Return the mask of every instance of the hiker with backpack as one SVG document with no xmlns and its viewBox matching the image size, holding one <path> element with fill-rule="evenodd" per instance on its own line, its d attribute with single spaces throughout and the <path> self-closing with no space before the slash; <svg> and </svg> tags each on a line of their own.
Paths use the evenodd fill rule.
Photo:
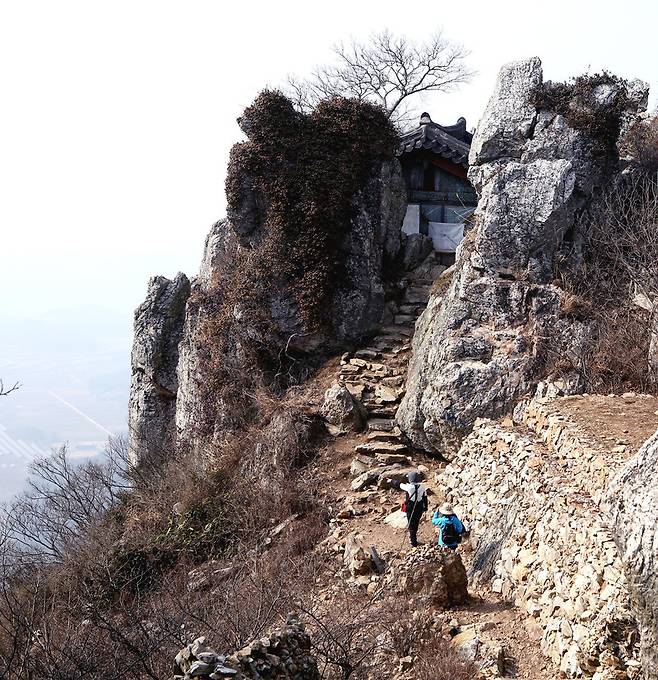
<svg viewBox="0 0 658 680">
<path fill-rule="evenodd" d="M 418 546 L 417 535 L 418 527 L 423 514 L 427 511 L 428 507 L 427 487 L 420 483 L 420 474 L 417 472 L 411 472 L 407 474 L 408 483 L 395 481 L 387 478 L 388 485 L 405 492 L 405 499 L 402 505 L 402 511 L 406 513 L 407 519 L 407 524 L 410 540 L 412 547 Z"/>
<path fill-rule="evenodd" d="M 440 546 L 455 550 L 461 542 L 465 529 L 462 523 L 456 515 L 452 507 L 449 503 L 443 503 L 434 513 L 431 523 L 439 528 L 438 544 Z"/>
</svg>

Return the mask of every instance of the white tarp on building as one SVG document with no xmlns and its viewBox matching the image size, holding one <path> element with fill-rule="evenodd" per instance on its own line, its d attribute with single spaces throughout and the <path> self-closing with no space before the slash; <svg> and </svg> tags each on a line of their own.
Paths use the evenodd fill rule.
<svg viewBox="0 0 658 680">
<path fill-rule="evenodd" d="M 449 223 L 429 222 L 429 235 L 432 239 L 434 248 L 437 252 L 450 253 L 454 253 L 457 247 L 463 238 L 464 228 L 464 223 Z"/>
<path fill-rule="evenodd" d="M 420 206 L 417 204 L 408 204 L 407 207 L 402 228 L 402 231 L 406 234 L 410 234 L 419 233 L 420 217 Z"/>
</svg>

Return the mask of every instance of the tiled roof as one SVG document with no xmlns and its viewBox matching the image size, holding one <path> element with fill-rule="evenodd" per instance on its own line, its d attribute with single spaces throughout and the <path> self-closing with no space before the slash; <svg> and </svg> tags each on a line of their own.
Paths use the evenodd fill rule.
<svg viewBox="0 0 658 680">
<path fill-rule="evenodd" d="M 420 121 L 420 125 L 415 129 L 403 134 L 397 152 L 398 157 L 418 149 L 428 149 L 444 158 L 464 167 L 468 168 L 468 157 L 472 135 L 466 129 L 466 119 L 460 118 L 455 125 L 443 126 L 433 122 L 428 113 L 422 113 Z"/>
</svg>

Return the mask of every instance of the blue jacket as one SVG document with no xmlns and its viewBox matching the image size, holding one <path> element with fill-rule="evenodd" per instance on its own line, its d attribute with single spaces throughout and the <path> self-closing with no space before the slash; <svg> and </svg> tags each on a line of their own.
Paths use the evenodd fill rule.
<svg viewBox="0 0 658 680">
<path fill-rule="evenodd" d="M 444 543 L 443 538 L 443 528 L 448 524 L 452 524 L 455 529 L 457 534 L 459 535 L 463 534 L 465 530 L 463 525 L 456 515 L 445 516 L 441 514 L 436 510 L 432 518 L 432 524 L 439 527 L 440 531 L 439 530 L 438 545 L 445 547 L 454 548 L 459 544 L 455 543 Z"/>
</svg>

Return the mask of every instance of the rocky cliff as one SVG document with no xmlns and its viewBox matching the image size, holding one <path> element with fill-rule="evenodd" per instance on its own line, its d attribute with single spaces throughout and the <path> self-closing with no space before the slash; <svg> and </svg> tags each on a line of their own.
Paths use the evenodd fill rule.
<svg viewBox="0 0 658 680">
<path fill-rule="evenodd" d="M 147 457 L 160 456 L 174 444 L 175 439 L 174 422 L 178 384 L 177 368 L 179 355 L 178 346 L 183 336 L 187 300 L 190 293 L 190 282 L 184 274 L 179 274 L 173 281 L 160 276 L 150 279 L 146 299 L 135 312 L 134 339 L 131 359 L 132 369 L 129 410 L 130 455 L 135 462 Z"/>
<path fill-rule="evenodd" d="M 272 402 L 294 383 L 306 381 L 328 356 L 344 349 L 336 381 L 327 391 L 323 405 L 304 394 L 304 411 L 268 412 L 235 464 L 255 468 L 250 487 L 284 493 L 293 450 L 305 450 L 315 423 L 323 418 L 331 435 L 344 437 L 336 451 L 353 450 L 351 493 L 332 522 L 350 522 L 367 513 L 359 507 L 378 486 L 379 503 L 388 503 L 389 478 L 403 480 L 418 449 L 449 453 L 450 463 L 433 477 L 442 493 L 469 522 L 474 535 L 471 574 L 527 615 L 526 631 L 566 677 L 639 678 L 638 630 L 647 678 L 657 674 L 654 524 L 657 504 L 651 477 L 658 456 L 655 436 L 632 458 L 604 455 L 573 434 L 545 403 L 529 396 L 583 390 L 576 372 L 554 381 L 561 359 L 577 365 L 595 328 L 586 315 L 571 313 L 561 274 L 581 265 L 583 248 L 578 218 L 619 174 L 617 138 L 646 106 L 647 87 L 603 76 L 565 87 L 544 83 L 538 58 L 504 66 L 472 143 L 469 176 L 480 197 L 474 222 L 459 249 L 452 277 L 437 264 L 422 236 L 407 239 L 399 232 L 406 200 L 399 164 L 378 146 L 366 147 L 372 155 L 344 184 L 341 168 L 372 130 L 352 104 L 303 117 L 277 95 L 261 100 L 266 116 L 251 107 L 240 122 L 247 139 L 234 150 L 230 167 L 228 218 L 212 226 L 197 279 L 155 277 L 136 315 L 130 411 L 131 455 L 135 461 L 192 447 L 198 461 L 213 458 L 222 437 L 238 431 L 259 407 L 255 394 L 265 391 Z M 194 642 L 178 658 L 179 675 L 258 677 L 250 664 L 260 664 L 272 677 L 317 677 L 304 631 L 295 630 L 304 667 L 299 675 L 284 670 L 293 655 L 285 644 L 273 655 L 263 640 L 231 660 Z M 353 577 L 372 594 L 378 587 L 379 574 L 358 574 L 361 563 L 372 569 L 365 546 L 344 547 Z M 333 142 L 341 151 L 326 164 L 317 164 L 318 151 Z M 359 120 L 358 133 L 343 134 L 332 120 L 352 121 Z M 381 509 L 387 521 L 396 515 L 396 505 Z M 329 473 L 316 460 L 315 477 Z M 296 430 L 301 412 L 310 419 Z M 514 420 L 490 421 L 514 412 Z M 317 175 L 329 183 L 314 186 Z M 410 336 L 413 352 L 407 368 Z"/>
<path fill-rule="evenodd" d="M 492 96 L 477 129 L 471 148 L 469 178 L 480 195 L 473 228 L 459 248 L 454 279 L 442 303 L 431 301 L 418 323 L 405 398 L 396 418 L 413 443 L 426 450 L 455 451 L 478 417 L 498 417 L 510 411 L 519 399 L 533 392 L 539 379 L 551 373 L 558 357 L 572 357 L 577 364 L 589 324 L 565 313 L 565 293 L 556 283 L 559 255 L 574 250 L 576 218 L 602 186 L 610 181 L 617 169 L 615 142 L 622 125 L 646 106 L 647 87 L 637 83 L 628 87 L 615 79 L 600 85 L 592 82 L 585 105 L 574 95 L 562 113 L 552 109 L 549 98 L 537 96 L 552 87 L 543 83 L 541 62 L 535 58 L 505 66 L 501 71 Z M 583 125 L 580 118 L 613 120 L 605 140 L 598 139 L 599 131 Z M 587 109 L 587 117 L 571 115 L 581 107 Z"/>
<path fill-rule="evenodd" d="M 300 115 L 281 95 L 265 94 L 239 120 L 248 141 L 235 146 L 227 180 L 229 218 L 215 223 L 207 237 L 199 276 L 193 281 L 153 279 L 147 299 L 136 314 L 130 411 L 131 451 L 135 460 L 170 441 L 173 432 L 178 444 L 192 445 L 200 456 L 212 456 L 212 444 L 218 432 L 230 431 L 251 406 L 244 399 L 244 391 L 256 386 L 259 371 L 269 372 L 267 382 L 285 384 L 303 379 L 326 353 L 349 347 L 376 330 L 383 320 L 392 271 L 414 255 L 415 242 L 406 250 L 400 229 L 406 205 L 406 192 L 398 161 L 393 156 L 394 138 L 383 115 L 378 110 L 333 102 L 329 111 L 318 110 L 310 119 Z M 299 144 L 314 150 L 313 144 L 323 145 L 324 162 L 317 166 L 317 153 L 303 153 Z M 288 129 L 295 129 L 300 139 L 287 137 Z M 338 150 L 334 153 L 325 151 L 330 140 Z M 352 165 L 346 182 L 344 170 L 347 161 Z M 296 203 L 304 206 L 306 213 L 297 212 Z M 282 212 L 280 203 L 289 206 L 289 213 Z M 357 162 L 349 159 L 360 150 Z M 278 145 L 270 142 L 278 135 Z"/>
</svg>

